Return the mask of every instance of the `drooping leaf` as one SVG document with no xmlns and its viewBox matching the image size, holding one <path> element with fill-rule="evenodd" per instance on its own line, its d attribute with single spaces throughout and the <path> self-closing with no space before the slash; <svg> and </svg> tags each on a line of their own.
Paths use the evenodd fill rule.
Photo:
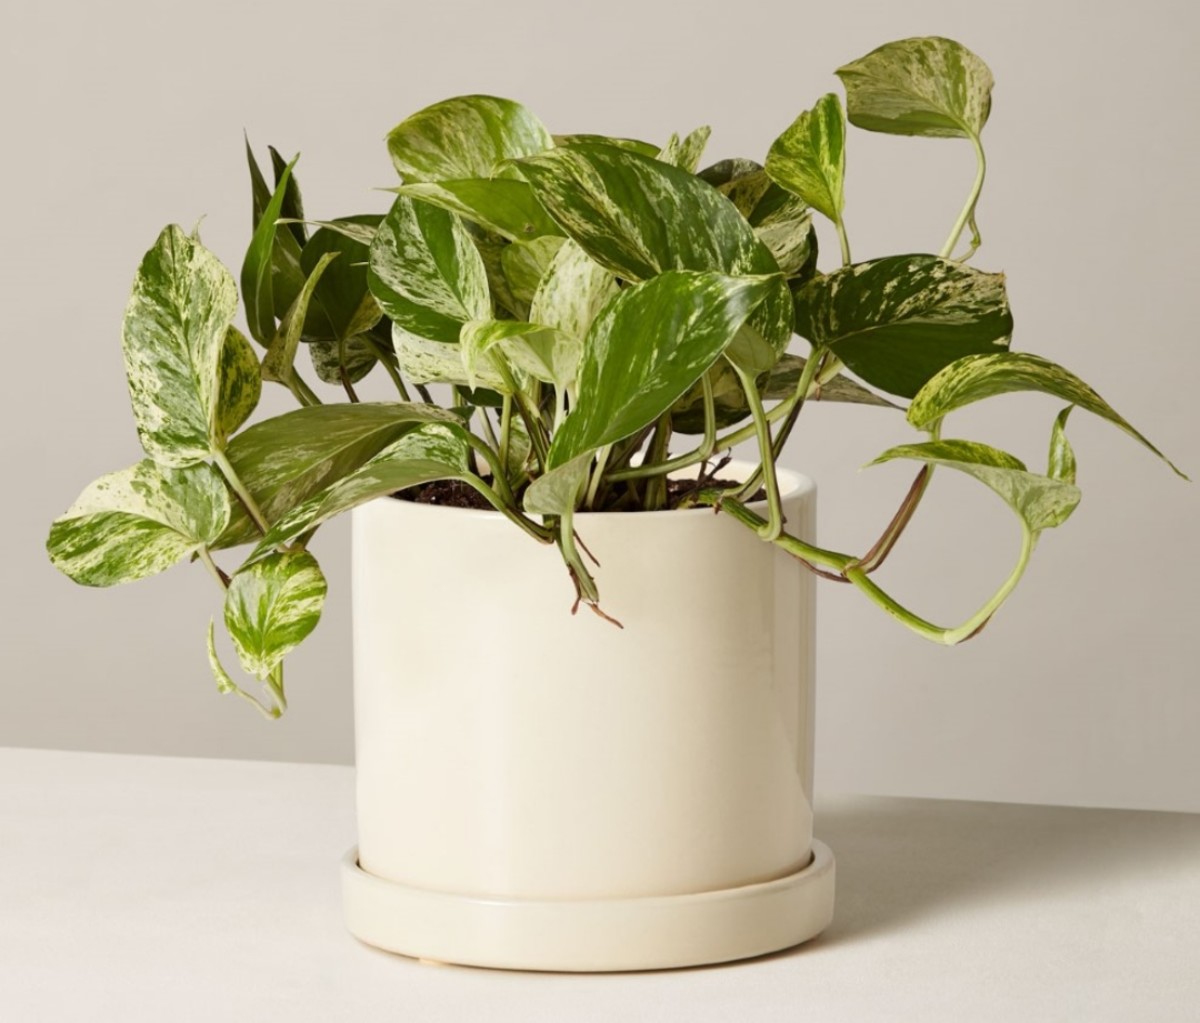
<svg viewBox="0 0 1200 1023">
<path fill-rule="evenodd" d="M 240 428 L 256 408 L 261 396 L 262 380 L 258 358 L 249 341 L 235 327 L 229 326 L 222 350 L 220 368 L 220 380 L 218 406 L 218 440 L 221 445 Z"/>
<path fill-rule="evenodd" d="M 771 278 L 735 278 L 715 273 L 668 271 L 641 284 L 626 289 L 603 309 L 588 332 L 578 376 L 576 404 L 553 439 L 548 466 L 558 467 L 580 455 L 631 435 L 661 416 L 715 362 L 756 307 L 770 292 Z"/>
<path fill-rule="evenodd" d="M 850 266 L 810 281 L 796 293 L 796 331 L 814 344 L 827 345 L 858 377 L 888 393 L 911 398 L 940 370 L 962 356 L 1006 350 L 1013 325 L 1002 274 L 988 274 L 933 255 L 893 256 Z"/>
<path fill-rule="evenodd" d="M 596 262 L 621 278 L 640 282 L 666 270 L 714 271 L 733 276 L 780 274 L 780 269 L 773 256 L 739 212 L 712 187 L 694 175 L 631 151 L 604 144 L 584 144 L 547 151 L 527 158 L 514 166 L 531 183 L 540 202 L 561 226 Z M 781 277 L 756 313 L 754 323 L 763 335 L 781 350 L 791 336 L 792 318 Z"/>
<path fill-rule="evenodd" d="M 527 318 L 530 314 L 529 306 L 555 255 L 567 240 L 561 236 L 550 237 L 535 238 L 527 243 L 517 243 L 506 246 L 501 253 L 502 272 L 513 294 L 521 302 L 521 318 Z"/>
<path fill-rule="evenodd" d="M 674 133 L 658 155 L 658 159 L 688 172 L 694 175 L 698 167 L 712 130 L 710 126 L 701 126 L 681 139 Z"/>
<path fill-rule="evenodd" d="M 773 142 L 767 158 L 764 171 L 770 178 L 836 223 L 840 221 L 844 207 L 845 123 L 841 102 L 836 94 L 831 93 L 822 97 L 811 110 L 801 113 L 789 128 Z"/>
<path fill-rule="evenodd" d="M 206 459 L 220 439 L 219 408 L 222 352 L 237 303 L 237 291 L 231 275 L 211 252 L 174 225 L 166 228 L 141 263 L 123 319 L 123 349 L 129 390 L 139 436 L 146 453 L 163 465 L 184 466 Z"/>
<path fill-rule="evenodd" d="M 460 345 L 428 340 L 409 333 L 397 324 L 392 327 L 394 349 L 400 372 L 414 384 L 445 383 L 471 388 L 470 378 L 463 363 Z M 476 385 L 498 391 L 505 387 L 505 383 L 489 363 L 476 363 L 474 370 Z"/>
<path fill-rule="evenodd" d="M 1047 475 L 1051 478 L 1071 484 L 1076 484 L 1077 466 L 1074 452 L 1065 432 L 1066 423 L 1073 406 L 1067 406 L 1058 414 L 1053 425 L 1049 451 Z"/>
<path fill-rule="evenodd" d="M 264 356 L 262 364 L 262 379 L 288 384 L 294 374 L 294 362 L 314 291 L 326 268 L 339 256 L 338 252 L 325 252 L 317 262 L 293 304 L 284 317 Z"/>
<path fill-rule="evenodd" d="M 330 384 L 339 385 L 343 384 L 343 370 L 346 378 L 351 384 L 357 383 L 368 375 L 378 361 L 378 353 L 369 334 L 355 334 L 341 341 L 322 339 L 315 339 L 307 344 L 314 369 L 319 379 Z"/>
<path fill-rule="evenodd" d="M 450 423 L 432 423 L 418 427 L 385 448 L 354 472 L 338 480 L 297 506 L 275 525 L 251 555 L 251 560 L 268 554 L 273 548 L 290 542 L 309 530 L 333 517 L 368 501 L 428 482 L 444 479 L 464 479 L 470 475 L 470 447 L 463 427 Z"/>
<path fill-rule="evenodd" d="M 88 586 L 108 586 L 138 579 L 161 572 L 193 554 L 199 547 L 213 543 L 226 527 L 230 517 L 230 500 L 222 477 L 205 462 L 179 469 L 165 468 L 147 458 L 129 468 L 103 476 L 88 486 L 65 514 L 53 522 L 46 546 L 53 564 L 73 580 Z"/>
<path fill-rule="evenodd" d="M 334 481 L 352 473 L 382 449 L 416 425 L 428 422 L 459 422 L 457 415 L 437 407 L 415 403 L 334 404 L 301 408 L 251 426 L 233 438 L 225 454 L 271 523 L 276 521 L 296 505 Z M 258 532 L 239 504 L 235 504 L 230 524 L 214 546 L 229 547 L 257 538 Z"/>
<path fill-rule="evenodd" d="M 941 440 L 893 447 L 869 464 L 878 464 L 895 459 L 911 459 L 954 469 L 972 476 L 993 490 L 1019 515 L 1031 532 L 1036 533 L 1059 525 L 1069 517 L 1080 500 L 1079 489 L 1069 482 L 1028 472 L 1020 460 L 1009 454 L 983 444 L 962 440 Z"/>
<path fill-rule="evenodd" d="M 393 190 L 402 195 L 407 195 L 457 214 L 511 240 L 527 240 L 545 236 L 561 236 L 562 231 L 540 206 L 527 182 L 505 178 L 472 178 L 414 183 Z"/>
<path fill-rule="evenodd" d="M 225 624 L 244 670 L 260 680 L 265 680 L 289 652 L 307 637 L 318 624 L 327 590 L 327 584 L 315 558 L 306 551 L 275 552 L 239 570 L 233 577 L 226 593 L 224 613 Z"/>
<path fill-rule="evenodd" d="M 390 319 L 407 332 L 433 341 L 456 342 L 463 323 L 490 316 L 491 305 L 483 260 L 467 232 L 454 214 L 406 196 L 400 196 L 379 228 L 371 248 L 368 281 L 371 292 Z"/>
<path fill-rule="evenodd" d="M 589 451 L 553 468 L 534 479 L 524 494 L 523 503 L 525 510 L 531 514 L 561 516 L 573 511 L 578 505 L 587 482 L 592 455 Z"/>
<path fill-rule="evenodd" d="M 286 275 L 278 272 L 291 261 L 284 251 L 284 246 L 295 250 L 297 276 L 301 276 L 298 264 L 299 248 L 290 232 L 285 229 L 281 232 L 276 222 L 280 218 L 294 162 L 284 169 L 279 182 L 256 227 L 243 262 L 241 277 L 241 289 L 251 335 L 262 345 L 268 345 L 275 334 L 277 305 L 276 290 L 276 278 L 283 279 Z M 290 245 L 281 239 L 290 239 Z"/>
<path fill-rule="evenodd" d="M 484 95 L 470 95 L 452 98 L 429 106 L 406 119 L 389 133 L 387 143 L 394 165 L 406 183 L 491 178 L 506 161 L 517 159 L 551 148 L 553 142 L 547 130 L 531 112 L 515 101 Z"/>
<path fill-rule="evenodd" d="M 803 283 L 815 274 L 817 259 L 817 235 L 812 223 L 811 209 L 800 197 L 782 188 L 770 179 L 761 165 L 746 159 L 732 159 L 719 162 L 701 171 L 698 176 L 711 184 L 731 201 L 752 227 L 756 235 L 768 248 L 783 272 L 795 282 Z"/>
<path fill-rule="evenodd" d="M 855 126 L 876 132 L 934 137 L 979 137 L 990 112 L 993 77 L 983 60 L 954 40 L 938 37 L 919 37 L 890 42 L 836 71 L 846 88 L 848 118 Z"/>
<path fill-rule="evenodd" d="M 1023 352 L 998 352 L 993 354 L 966 356 L 948 365 L 928 381 L 916 396 L 907 414 L 910 423 L 922 430 L 951 412 L 977 401 L 1001 394 L 1024 391 L 1036 391 L 1063 399 L 1111 422 L 1164 460 L 1178 475 L 1185 475 L 1142 434 L 1120 415 L 1090 386 L 1065 368 L 1039 356 Z"/>
</svg>

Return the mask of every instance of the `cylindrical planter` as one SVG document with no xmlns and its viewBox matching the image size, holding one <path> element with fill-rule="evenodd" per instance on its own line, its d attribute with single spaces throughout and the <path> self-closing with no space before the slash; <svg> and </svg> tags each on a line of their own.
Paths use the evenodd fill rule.
<svg viewBox="0 0 1200 1023">
<path fill-rule="evenodd" d="M 353 524 L 353 596 L 359 845 L 343 863 L 348 928 L 366 943 L 419 958 L 492 967 L 576 971 L 651 969 L 742 959 L 797 944 L 822 931 L 832 917 L 834 869 L 830 851 L 812 838 L 814 593 L 812 577 L 794 560 L 731 519 L 707 509 L 645 513 L 578 514 L 577 533 L 601 565 L 595 571 L 603 609 L 624 624 L 620 629 L 585 609 L 572 616 L 573 588 L 556 549 L 533 541 L 498 513 L 430 506 L 386 498 L 356 509 Z M 815 487 L 804 477 L 781 473 L 788 529 L 806 539 L 814 533 Z"/>
</svg>

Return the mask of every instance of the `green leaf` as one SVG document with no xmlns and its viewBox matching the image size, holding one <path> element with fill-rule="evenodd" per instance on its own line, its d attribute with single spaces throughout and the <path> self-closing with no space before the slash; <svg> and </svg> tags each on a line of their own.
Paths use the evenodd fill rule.
<svg viewBox="0 0 1200 1023">
<path fill-rule="evenodd" d="M 262 367 L 262 379 L 287 384 L 294 376 L 294 361 L 314 290 L 322 275 L 333 260 L 338 256 L 338 252 L 327 252 L 321 256 L 281 323 L 263 358 Z"/>
<path fill-rule="evenodd" d="M 343 382 L 343 369 L 347 380 L 353 384 L 366 377 L 377 363 L 379 356 L 370 336 L 366 334 L 356 334 L 341 341 L 322 339 L 315 339 L 308 343 L 311 360 L 318 377 L 324 382 L 340 386 Z"/>
<path fill-rule="evenodd" d="M 364 214 L 328 221 L 305 221 L 308 225 L 329 230 L 369 248 L 373 241 L 379 223 L 383 218 L 377 214 Z M 279 223 L 288 223 L 287 218 L 280 218 Z"/>
<path fill-rule="evenodd" d="M 432 423 L 418 427 L 384 449 L 353 473 L 335 481 L 328 487 L 297 506 L 275 525 L 251 555 L 251 560 L 267 554 L 277 546 L 288 543 L 331 518 L 368 501 L 428 482 L 443 479 L 465 479 L 472 476 L 470 468 L 470 447 L 464 427 L 449 423 Z"/>
<path fill-rule="evenodd" d="M 428 340 L 409 333 L 394 323 L 392 330 L 394 351 L 397 357 L 398 367 L 403 376 L 414 384 L 445 383 L 471 388 L 470 378 L 464 365 L 460 345 Z M 497 391 L 505 389 L 505 384 L 492 365 L 486 362 L 474 364 L 475 385 Z"/>
<path fill-rule="evenodd" d="M 237 293 L 233 278 L 210 251 L 173 225 L 165 229 L 141 263 L 123 319 L 123 351 L 130 395 L 141 443 L 147 454 L 164 465 L 184 466 L 206 459 L 220 439 L 219 408 L 222 352 L 237 305 Z"/>
<path fill-rule="evenodd" d="M 275 335 L 276 300 L 275 289 L 276 268 L 282 258 L 281 249 L 287 242 L 277 242 L 277 237 L 290 239 L 297 258 L 296 274 L 300 276 L 298 265 L 298 247 L 289 231 L 279 232 L 277 221 L 281 214 L 294 161 L 284 169 L 279 182 L 256 227 L 242 265 L 241 288 L 251 335 L 265 347 Z"/>
<path fill-rule="evenodd" d="M 306 244 L 306 236 L 304 228 L 305 217 L 299 184 L 291 170 L 299 155 L 289 164 L 273 145 L 269 148 L 276 188 L 282 184 L 286 175 L 287 181 L 280 213 L 280 220 L 286 223 L 286 230 L 301 248 Z"/>
<path fill-rule="evenodd" d="M 210 623 L 207 634 L 207 652 L 210 668 L 213 674 L 218 691 L 222 694 L 238 693 L 239 688 L 221 663 L 216 649 L 215 636 L 215 620 L 210 619 Z"/>
<path fill-rule="evenodd" d="M 1020 460 L 1009 454 L 983 444 L 961 440 L 941 440 L 895 447 L 885 452 L 870 464 L 874 465 L 895 459 L 911 459 L 958 470 L 974 477 L 998 494 L 1021 518 L 1033 534 L 1059 525 L 1069 517 L 1080 500 L 1080 491 L 1072 483 L 1028 472 Z"/>
<path fill-rule="evenodd" d="M 527 240 L 543 236 L 561 236 L 561 231 L 539 204 L 528 184 L 523 181 L 501 178 L 471 178 L 433 182 L 418 182 L 394 189 L 397 193 L 418 199 L 457 214 L 510 240 Z"/>
<path fill-rule="evenodd" d="M 681 140 L 678 135 L 673 134 L 667 144 L 658 155 L 658 159 L 693 174 L 697 169 L 712 130 L 710 126 L 703 126 L 696 129 Z"/>
<path fill-rule="evenodd" d="M 224 613 L 225 624 L 244 670 L 260 680 L 266 680 L 287 654 L 308 636 L 318 624 L 327 590 L 327 584 L 315 558 L 306 551 L 288 551 L 271 555 L 242 569 L 233 576 L 226 594 Z"/>
<path fill-rule="evenodd" d="M 770 293 L 771 279 L 729 277 L 722 274 L 668 271 L 642 284 L 625 289 L 603 309 L 589 330 L 579 371 L 576 404 L 554 438 L 549 455 L 549 468 L 560 466 L 582 454 L 629 436 L 661 416 L 719 357 L 760 302 Z"/>
<path fill-rule="evenodd" d="M 490 316 L 491 306 L 484 263 L 469 234 L 454 214 L 401 195 L 379 228 L 370 251 L 369 288 L 389 319 L 406 331 L 431 341 L 457 342 L 463 323 Z"/>
<path fill-rule="evenodd" d="M 414 403 L 360 403 L 305 407 L 255 424 L 233 438 L 226 453 L 238 474 L 260 506 L 269 522 L 274 522 L 304 500 L 336 480 L 349 475 L 393 441 L 423 422 L 460 422 L 455 414 L 433 406 Z M 231 523 L 214 546 L 229 547 L 257 538 L 258 532 L 238 502 L 234 507 Z"/>
<path fill-rule="evenodd" d="M 515 243 L 504 247 L 500 255 L 501 270 L 512 293 L 520 302 L 523 308 L 513 312 L 521 312 L 521 318 L 529 317 L 529 306 L 538 287 L 556 254 L 566 241 L 562 236 L 537 238 L 525 243 Z"/>
<path fill-rule="evenodd" d="M 479 373 L 481 366 L 491 368 L 490 378 L 502 381 L 498 388 L 502 394 L 511 393 L 495 369 L 489 353 L 492 348 L 504 341 L 512 339 L 524 340 L 525 336 L 547 331 L 542 325 L 520 321 L 477 320 L 464 325 L 460 337 L 459 353 L 468 386 L 473 389 L 479 386 Z"/>
<path fill-rule="evenodd" d="M 613 275 L 597 263 L 575 242 L 567 241 L 557 251 L 542 277 L 530 304 L 529 320 L 554 328 L 569 337 L 582 341 L 599 312 L 620 291 Z"/>
<path fill-rule="evenodd" d="M 722 161 L 700 171 L 699 176 L 728 198 L 753 228 L 756 235 L 769 250 L 784 273 L 802 283 L 815 275 L 817 254 L 817 238 L 809 206 L 798 196 L 774 183 L 758 163 L 740 158 Z"/>
<path fill-rule="evenodd" d="M 335 340 L 368 330 L 382 314 L 370 294 L 367 282 L 367 266 L 370 242 L 348 235 L 338 228 L 326 226 L 315 231 L 301 253 L 301 268 L 306 278 L 310 278 L 324 256 L 335 253 L 337 257 L 319 276 L 303 326 L 303 339 L 319 338 Z M 378 215 L 361 215 L 345 218 L 338 224 L 363 229 L 373 239 L 382 217 Z M 374 320 L 364 323 L 364 302 L 366 309 L 373 312 Z"/>
<path fill-rule="evenodd" d="M 638 140 L 626 138 L 584 133 L 569 134 L 553 136 L 555 145 L 564 148 L 570 148 L 576 146 L 598 144 L 611 145 L 631 151 L 647 157 L 657 158 L 661 148 L 653 144 Z"/>
<path fill-rule="evenodd" d="M 470 95 L 452 98 L 427 107 L 408 118 L 391 131 L 386 142 L 394 164 L 406 183 L 429 182 L 492 177 L 503 163 L 548 149 L 554 144 L 547 130 L 531 112 L 515 101 L 484 95 Z"/>
<path fill-rule="evenodd" d="M 231 515 L 228 493 L 220 475 L 206 462 L 179 469 L 165 468 L 147 458 L 132 467 L 101 477 L 87 487 L 67 512 L 53 523 L 46 546 L 53 564 L 76 582 L 91 586 L 107 586 L 139 579 L 166 570 L 204 546 L 213 543 L 225 528 Z"/>
<path fill-rule="evenodd" d="M 910 423 L 922 430 L 951 412 L 977 401 L 1004 393 L 1035 391 L 1061 398 L 1111 422 L 1160 457 L 1180 476 L 1184 475 L 1162 452 L 1111 407 L 1097 392 L 1067 369 L 1039 356 L 1023 352 L 999 352 L 994 354 L 968 356 L 953 362 L 928 381 L 915 397 L 907 415 Z"/>
<path fill-rule="evenodd" d="M 250 343 L 235 327 L 229 326 L 221 353 L 218 407 L 218 438 L 221 445 L 240 428 L 256 408 L 261 397 L 262 381 L 258 357 Z"/>
<path fill-rule="evenodd" d="M 983 60 L 954 40 L 938 37 L 919 37 L 890 42 L 836 71 L 846 88 L 848 118 L 855 126 L 872 131 L 911 136 L 978 138 L 990 113 L 993 76 Z"/>
<path fill-rule="evenodd" d="M 521 161 L 514 168 L 530 182 L 539 200 L 555 220 L 597 263 L 624 280 L 644 281 L 666 270 L 714 271 L 731 276 L 755 276 L 781 273 L 775 258 L 736 209 L 710 185 L 687 172 L 627 150 L 604 144 L 584 144 L 544 152 Z M 782 278 L 756 313 L 754 323 L 765 338 L 782 350 L 791 335 L 792 318 Z"/>
<path fill-rule="evenodd" d="M 1065 432 L 1066 423 L 1073 406 L 1067 406 L 1057 416 L 1053 425 L 1049 453 L 1047 475 L 1051 478 L 1071 484 L 1076 484 L 1077 467 L 1075 455 Z"/>
<path fill-rule="evenodd" d="M 814 381 L 805 399 L 900 409 L 895 404 L 869 390 L 842 374 L 837 374 L 830 379 L 819 383 Z M 763 398 L 770 400 L 781 400 L 792 396 L 797 388 L 807 360 L 793 354 L 785 354 L 772 370 L 763 388 Z"/>
<path fill-rule="evenodd" d="M 852 266 L 815 278 L 796 293 L 796 331 L 815 345 L 827 345 L 858 377 L 888 393 L 911 398 L 940 370 L 962 356 L 1006 350 L 1013 325 L 1002 274 L 988 274 L 933 255 L 893 256 Z"/>
<path fill-rule="evenodd" d="M 841 103 L 836 94 L 831 93 L 822 97 L 811 110 L 801 113 L 789 128 L 774 141 L 766 159 L 765 172 L 774 181 L 803 200 L 835 223 L 840 222 L 844 207 L 845 125 Z"/>
<path fill-rule="evenodd" d="M 561 516 L 573 511 L 578 505 L 587 482 L 592 455 L 590 451 L 573 458 L 565 463 L 550 470 L 534 479 L 524 494 L 523 503 L 525 510 L 531 514 Z"/>
</svg>

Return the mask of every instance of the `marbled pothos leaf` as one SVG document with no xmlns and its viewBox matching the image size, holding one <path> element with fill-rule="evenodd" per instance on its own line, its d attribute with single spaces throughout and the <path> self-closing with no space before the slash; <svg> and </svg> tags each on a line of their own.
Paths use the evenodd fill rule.
<svg viewBox="0 0 1200 1023">
<path fill-rule="evenodd" d="M 604 144 L 583 144 L 542 152 L 518 162 L 515 169 L 529 181 L 542 204 L 564 230 L 594 260 L 620 278 L 641 282 L 667 270 L 713 271 L 732 276 L 780 275 L 778 263 L 744 218 L 715 189 L 692 174 L 631 151 Z M 753 324 L 780 352 L 791 336 L 792 316 L 781 275 L 755 314 Z"/>
<path fill-rule="evenodd" d="M 379 360 L 379 352 L 370 334 L 361 333 L 348 337 L 342 341 L 323 339 L 312 339 L 307 345 L 314 369 L 319 379 L 326 383 L 340 385 L 347 381 L 352 384 L 359 382 L 369 374 Z"/>
<path fill-rule="evenodd" d="M 298 265 L 299 248 L 288 228 L 281 229 L 277 222 L 281 215 L 295 160 L 282 171 L 275 191 L 258 221 L 244 259 L 241 274 L 241 289 L 251 336 L 265 347 L 274 338 L 277 311 L 282 306 L 276 293 L 278 282 L 289 294 L 285 301 L 290 304 L 292 287 L 300 288 L 303 276 Z M 293 277 L 292 256 L 296 259 Z"/>
<path fill-rule="evenodd" d="M 464 325 L 460 338 L 459 351 L 468 386 L 473 389 L 479 386 L 481 368 L 489 368 L 488 378 L 499 382 L 496 387 L 503 395 L 511 392 L 496 368 L 492 349 L 502 346 L 502 358 L 539 379 L 553 383 L 557 382 L 553 374 L 567 372 L 556 365 L 554 356 L 561 344 L 569 344 L 572 339 L 560 338 L 554 330 L 541 324 L 522 321 L 477 320 Z M 578 351 L 574 351 L 571 372 L 578 359 Z"/>
<path fill-rule="evenodd" d="M 549 468 L 559 467 L 579 456 L 633 434 L 662 415 L 717 360 L 755 308 L 770 292 L 771 278 L 737 278 L 715 273 L 667 271 L 641 284 L 623 290 L 595 319 L 586 339 L 578 376 L 576 404 L 555 436 L 549 454 Z"/>
<path fill-rule="evenodd" d="M 979 137 L 990 113 L 993 76 L 984 62 L 967 48 L 949 38 L 919 37 L 890 42 L 836 71 L 846 88 L 848 119 L 857 127 L 883 133 L 937 137 Z"/>
<path fill-rule="evenodd" d="M 258 357 L 250 343 L 235 327 L 229 326 L 221 354 L 218 411 L 218 441 L 222 444 L 239 429 L 254 411 L 261 397 L 262 381 Z"/>
<path fill-rule="evenodd" d="M 1065 433 L 1065 429 L 1068 418 L 1074 406 L 1069 405 L 1058 414 L 1053 425 L 1048 460 L 1047 477 L 1071 484 L 1076 484 L 1077 464 L 1073 449 Z"/>
<path fill-rule="evenodd" d="M 972 476 L 993 490 L 1017 513 L 1032 534 L 1061 524 L 1071 515 L 1080 498 L 1080 490 L 1069 482 L 1028 472 L 1020 460 L 1007 453 L 983 444 L 962 440 L 941 440 L 893 447 L 869 464 L 873 465 L 896 459 L 914 459 L 930 465 L 945 466 Z"/>
<path fill-rule="evenodd" d="M 948 365 L 926 383 L 915 397 L 907 413 L 908 422 L 919 429 L 925 429 L 951 412 L 974 402 L 1005 393 L 1032 391 L 1048 394 L 1068 401 L 1112 423 L 1160 457 L 1179 475 L 1185 475 L 1142 434 L 1120 415 L 1090 386 L 1065 368 L 1034 354 L 1022 352 L 999 352 L 994 354 L 966 356 Z"/>
<path fill-rule="evenodd" d="M 399 187 L 395 191 L 455 213 L 510 240 L 527 240 L 545 236 L 561 236 L 562 232 L 538 203 L 527 182 L 505 178 L 472 178 L 429 182 L 419 182 Z"/>
<path fill-rule="evenodd" d="M 260 680 L 265 680 L 289 652 L 307 637 L 318 624 L 327 590 L 327 584 L 315 558 L 306 551 L 275 552 L 234 574 L 226 593 L 224 615 L 226 627 L 244 670 Z"/>
<path fill-rule="evenodd" d="M 221 476 L 206 462 L 179 469 L 161 467 L 149 458 L 131 467 L 102 477 L 88 486 L 67 512 L 52 524 L 46 548 L 54 565 L 77 583 L 92 586 L 107 586 L 139 579 L 163 571 L 192 554 L 202 546 L 212 544 L 226 527 L 230 517 L 230 499 Z"/>
<path fill-rule="evenodd" d="M 327 266 L 317 281 L 303 326 L 303 336 L 306 341 L 313 338 L 338 339 L 369 329 L 372 323 L 363 324 L 363 303 L 371 299 L 367 281 L 367 265 L 370 247 L 383 216 L 370 214 L 350 216 L 317 228 L 301 253 L 301 268 L 306 277 L 311 276 L 324 255 L 336 254 L 336 259 Z M 361 230 L 364 234 L 354 237 L 345 233 L 345 229 Z M 376 307 L 375 320 L 382 316 Z"/>
<path fill-rule="evenodd" d="M 893 256 L 849 266 L 811 281 L 796 293 L 796 331 L 815 345 L 826 345 L 862 380 L 888 393 L 912 398 L 931 377 L 950 363 L 966 355 L 1006 350 L 1013 325 L 1002 274 L 988 274 L 933 255 Z"/>
<path fill-rule="evenodd" d="M 379 228 L 371 248 L 368 281 L 371 292 L 389 318 L 404 331 L 432 341 L 456 343 L 463 323 L 490 316 L 491 303 L 484 263 L 469 234 L 454 214 L 406 196 L 400 196 Z"/>
<path fill-rule="evenodd" d="M 268 521 L 273 523 L 309 496 L 355 471 L 387 445 L 420 424 L 430 422 L 460 422 L 459 416 L 435 406 L 399 402 L 323 405 L 299 409 L 255 424 L 233 438 L 226 453 L 238 474 L 258 502 Z M 228 547 L 258 539 L 258 531 L 239 504 L 234 505 L 232 519 L 214 547 Z"/>
<path fill-rule="evenodd" d="M 660 147 L 640 140 L 585 133 L 573 133 L 562 135 L 554 135 L 553 140 L 557 147 L 569 148 L 580 145 L 599 144 L 611 145 L 626 149 L 647 157 L 656 158 L 660 152 Z"/>
<path fill-rule="evenodd" d="M 694 174 L 698 167 L 712 130 L 710 126 L 701 126 L 681 139 L 677 134 L 673 134 L 658 155 L 657 159 Z"/>
<path fill-rule="evenodd" d="M 303 223 L 288 224 L 287 229 L 275 231 L 269 254 L 273 311 L 276 317 L 282 317 L 303 284 L 303 274 L 300 268 L 300 257 L 305 238 Z M 299 188 L 287 165 L 273 147 L 269 147 L 275 174 L 275 189 L 283 188 L 280 194 L 278 223 L 286 223 L 291 211 L 299 210 L 303 220 Z M 252 185 L 252 231 L 257 233 L 273 196 L 262 175 L 247 139 L 246 150 Z M 271 335 L 265 334 L 261 343 L 266 344 Z M 259 322 L 257 307 L 253 322 Z"/>
<path fill-rule="evenodd" d="M 811 110 L 801 113 L 789 128 L 775 140 L 770 149 L 765 166 L 765 173 L 779 185 L 798 196 L 835 223 L 840 222 L 844 207 L 845 125 L 841 103 L 836 94 L 831 93 L 822 97 Z"/>
<path fill-rule="evenodd" d="M 470 475 L 470 446 L 465 428 L 451 423 L 433 423 L 420 426 L 385 448 L 356 471 L 337 481 L 297 506 L 275 525 L 251 555 L 251 560 L 267 555 L 277 546 L 288 543 L 331 518 L 368 501 L 424 483 L 442 479 L 467 479 Z"/>
<path fill-rule="evenodd" d="M 512 293 L 521 304 L 521 319 L 527 318 L 530 314 L 529 306 L 554 257 L 567 240 L 561 236 L 536 238 L 526 243 L 516 243 L 505 246 L 500 252 L 500 262 L 503 275 Z"/>
<path fill-rule="evenodd" d="M 141 443 L 147 454 L 163 465 L 185 466 L 207 459 L 221 439 L 219 416 L 222 353 L 237 304 L 237 290 L 231 275 L 210 251 L 173 224 L 164 230 L 139 267 L 123 322 L 123 351 L 131 401 Z"/>
<path fill-rule="evenodd" d="M 294 375 L 294 362 L 301 338 L 304 325 L 315 288 L 327 268 L 338 256 L 338 252 L 327 252 L 321 256 L 292 305 L 281 322 L 264 356 L 262 364 L 262 379 L 288 384 Z"/>
</svg>

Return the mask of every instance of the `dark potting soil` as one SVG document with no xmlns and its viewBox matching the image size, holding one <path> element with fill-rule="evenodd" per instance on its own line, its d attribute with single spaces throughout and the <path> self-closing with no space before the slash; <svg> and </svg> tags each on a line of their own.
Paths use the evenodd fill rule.
<svg viewBox="0 0 1200 1023">
<path fill-rule="evenodd" d="M 472 487 L 460 480 L 441 480 L 400 491 L 392 495 L 398 499 L 412 501 L 416 503 L 483 510 L 491 510 L 492 506 Z M 697 489 L 697 480 L 671 479 L 667 481 L 667 507 L 672 510 L 678 507 L 681 501 Z M 736 481 L 724 479 L 704 479 L 705 488 L 731 489 L 740 486 Z M 751 500 L 760 500 L 765 495 L 761 489 Z M 624 510 L 632 510 L 628 504 L 623 503 L 617 507 Z"/>
</svg>

